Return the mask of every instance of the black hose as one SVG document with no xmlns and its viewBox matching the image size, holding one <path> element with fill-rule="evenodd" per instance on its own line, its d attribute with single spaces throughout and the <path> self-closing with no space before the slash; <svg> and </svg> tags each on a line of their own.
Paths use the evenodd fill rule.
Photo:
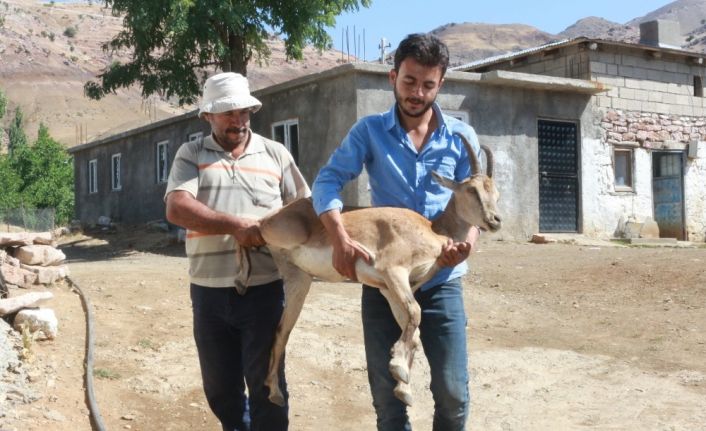
<svg viewBox="0 0 706 431">
<path fill-rule="evenodd" d="M 75 281 L 68 276 L 66 278 L 70 284 L 79 294 L 86 317 L 86 345 L 85 368 L 85 376 L 86 398 L 90 413 L 91 426 L 94 431 L 105 431 L 106 429 L 99 411 L 95 396 L 93 385 L 93 365 L 94 327 L 93 316 L 90 301 Z"/>
</svg>

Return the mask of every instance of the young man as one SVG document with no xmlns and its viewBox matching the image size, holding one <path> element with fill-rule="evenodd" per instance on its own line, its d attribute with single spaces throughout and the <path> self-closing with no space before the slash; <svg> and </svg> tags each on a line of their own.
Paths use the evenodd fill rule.
<svg viewBox="0 0 706 431">
<path fill-rule="evenodd" d="M 387 112 L 365 117 L 355 124 L 318 176 L 313 186 L 314 207 L 325 226 L 334 246 L 333 266 L 342 274 L 356 280 L 354 265 L 357 258 L 369 259 L 366 253 L 350 239 L 341 222 L 340 212 L 342 207 L 340 192 L 346 183 L 359 175 L 364 165 L 368 171 L 373 206 L 390 206 L 411 208 L 432 221 L 442 212 L 451 196 L 451 191 L 437 184 L 430 175 L 433 170 L 458 181 L 470 175 L 470 162 L 463 144 L 454 132 L 463 133 L 476 150 L 480 151 L 475 132 L 470 126 L 442 113 L 435 100 L 442 85 L 449 59 L 447 47 L 435 35 L 411 34 L 402 41 L 396 51 L 394 69 L 388 74 L 397 103 Z M 480 231 L 473 226 L 465 242 L 447 244 L 438 260 L 445 267 L 415 293 L 422 311 L 420 336 L 431 371 L 431 389 L 435 403 L 433 429 L 439 431 L 463 430 L 468 414 L 469 401 L 466 338 L 466 319 L 463 302 L 461 277 L 467 270 L 466 262 Z M 369 381 L 377 417 L 378 430 L 411 430 L 405 406 L 392 392 L 396 383 L 389 371 L 390 349 L 401 333 L 387 302 L 378 289 L 363 285 L 362 314 Z"/>
<path fill-rule="evenodd" d="M 250 284 L 245 291 L 236 291 L 235 282 L 238 271 L 236 254 L 238 246 L 254 247 L 264 245 L 257 220 L 272 210 L 300 197 L 307 197 L 310 193 L 305 180 L 284 146 L 250 131 L 250 115 L 261 107 L 261 103 L 250 95 L 247 79 L 236 73 L 222 73 L 210 77 L 205 83 L 199 116 L 211 124 L 211 135 L 198 142 L 186 143 L 178 149 L 170 174 L 166 194 L 167 220 L 187 229 L 186 251 L 189 258 L 195 339 L 200 361 L 204 390 L 210 407 L 221 423 L 224 431 L 245 430 L 286 430 L 288 426 L 288 406 L 278 407 L 267 399 L 269 392 L 264 384 L 274 335 L 282 313 L 284 296 L 283 285 L 271 256 L 265 249 L 253 250 L 250 255 L 251 265 Z M 279 374 L 283 393 L 287 396 L 283 364 Z M 246 384 L 249 398 L 245 393 Z"/>
</svg>

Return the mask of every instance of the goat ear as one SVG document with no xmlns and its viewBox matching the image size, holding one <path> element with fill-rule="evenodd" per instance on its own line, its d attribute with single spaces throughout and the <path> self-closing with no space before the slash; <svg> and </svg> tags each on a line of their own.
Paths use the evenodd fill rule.
<svg viewBox="0 0 706 431">
<path fill-rule="evenodd" d="M 445 177 L 441 175 L 435 171 L 432 171 L 432 175 L 436 182 L 437 182 L 441 185 L 450 189 L 453 190 L 455 189 L 458 183 L 451 179 Z"/>
</svg>

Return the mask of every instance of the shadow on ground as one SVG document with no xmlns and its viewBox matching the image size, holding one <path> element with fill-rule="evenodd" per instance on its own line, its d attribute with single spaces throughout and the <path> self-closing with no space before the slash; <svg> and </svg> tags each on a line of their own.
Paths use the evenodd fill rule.
<svg viewBox="0 0 706 431">
<path fill-rule="evenodd" d="M 82 232 L 60 237 L 58 247 L 66 255 L 67 263 L 85 261 L 100 261 L 113 259 L 141 253 L 147 253 L 178 257 L 185 257 L 184 244 L 177 241 L 175 231 L 167 232 L 161 229 L 144 225 L 117 225 L 110 228 L 95 228 L 87 229 Z"/>
</svg>

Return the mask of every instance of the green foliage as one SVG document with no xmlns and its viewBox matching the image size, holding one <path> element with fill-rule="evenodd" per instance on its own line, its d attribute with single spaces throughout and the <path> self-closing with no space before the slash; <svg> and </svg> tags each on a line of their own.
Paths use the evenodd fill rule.
<svg viewBox="0 0 706 431">
<path fill-rule="evenodd" d="M 15 152 L 18 148 L 23 147 L 27 145 L 27 137 L 24 131 L 23 126 L 24 128 L 23 114 L 20 108 L 18 106 L 15 110 L 15 115 L 13 119 L 10 124 L 8 131 L 9 143 L 8 147 L 11 154 Z"/>
<path fill-rule="evenodd" d="M 63 33 L 64 35 L 65 36 L 69 38 L 73 38 L 76 36 L 77 32 L 78 31 L 76 27 L 72 26 L 70 26 L 66 28 Z"/>
<path fill-rule="evenodd" d="M 53 42 L 55 39 L 55 34 L 52 32 L 50 32 L 48 38 Z"/>
<path fill-rule="evenodd" d="M 0 91 L 0 118 L 1 120 L 4 116 L 6 111 L 7 103 L 7 99 L 1 89 Z"/>
<path fill-rule="evenodd" d="M 10 209 L 16 208 L 21 204 L 21 200 L 19 191 L 21 186 L 21 179 L 17 173 L 12 168 L 9 156 L 5 154 L 0 154 L 0 190 L 3 190 L 0 194 L 0 214 L 1 214 Z"/>
<path fill-rule="evenodd" d="M 55 141 L 50 135 L 46 126 L 40 125 L 37 139 L 31 146 L 26 143 L 26 137 L 21 129 L 22 125 L 21 111 L 17 110 L 16 115 L 10 130 L 14 127 L 20 127 L 19 131 L 15 131 L 15 139 L 21 135 L 25 141 L 19 144 L 15 142 L 12 152 L 6 155 L 0 155 L 0 191 L 0 214 L 16 208 L 51 208 L 55 210 L 57 224 L 65 224 L 72 218 L 74 201 L 73 188 L 74 184 L 72 158 L 59 142 Z"/>
<path fill-rule="evenodd" d="M 267 59 L 270 53 L 266 41 L 272 28 L 284 37 L 286 54 L 289 59 L 301 59 L 304 47 L 308 42 L 320 49 L 329 48 L 332 41 L 325 28 L 335 26 L 335 17 L 345 11 L 351 11 L 371 5 L 371 0 L 306 0 L 292 1 L 270 0 L 234 0 L 226 2 L 218 0 L 169 0 L 155 1 L 133 0 L 106 0 L 106 7 L 110 7 L 114 15 L 124 17 L 123 30 L 103 48 L 109 51 L 129 49 L 133 52 L 131 62 L 113 64 L 98 76 L 99 80 L 87 82 L 83 88 L 88 97 L 98 99 L 121 88 L 137 83 L 141 86 L 144 97 L 157 93 L 168 97 L 177 96 L 181 104 L 194 102 L 200 91 L 199 72 L 208 67 L 247 74 L 247 65 L 254 55 L 259 59 Z"/>
<path fill-rule="evenodd" d="M 56 219 L 59 224 L 63 224 L 69 221 L 73 214 L 73 206 L 74 202 L 73 189 L 74 184 L 72 158 L 59 142 L 50 137 L 47 127 L 40 123 L 37 139 L 32 147 L 26 147 L 19 156 L 23 158 L 22 174 L 23 186 L 21 192 L 25 204 L 38 208 L 54 208 L 56 212 Z"/>
</svg>

